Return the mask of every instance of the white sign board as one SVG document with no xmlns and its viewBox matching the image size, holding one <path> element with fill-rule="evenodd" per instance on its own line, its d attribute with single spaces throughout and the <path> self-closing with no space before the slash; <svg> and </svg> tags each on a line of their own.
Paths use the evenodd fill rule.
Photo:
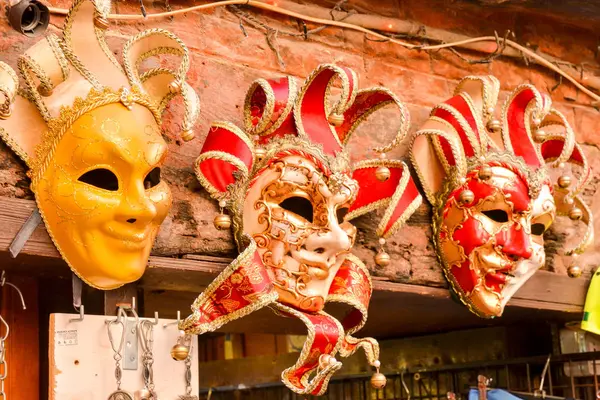
<svg viewBox="0 0 600 400">
<path fill-rule="evenodd" d="M 109 340 L 106 321 L 117 318 L 108 316 L 85 315 L 83 321 L 77 321 L 79 314 L 52 314 L 50 318 L 49 361 L 49 400 L 106 400 L 116 389 L 114 353 Z M 153 366 L 155 390 L 159 398 L 174 399 L 186 394 L 185 377 L 185 362 L 171 359 L 170 350 L 177 341 L 179 334 L 175 320 L 159 319 L 159 323 L 153 329 Z M 138 342 L 137 370 L 127 369 L 122 370 L 121 388 L 134 396 L 135 392 L 144 388 L 141 346 Z M 192 395 L 198 395 L 198 364 L 197 337 L 193 335 L 191 374 L 192 372 Z M 120 327 L 114 330 L 116 347 L 121 337 Z M 129 339 L 123 344 L 125 348 Z"/>
</svg>

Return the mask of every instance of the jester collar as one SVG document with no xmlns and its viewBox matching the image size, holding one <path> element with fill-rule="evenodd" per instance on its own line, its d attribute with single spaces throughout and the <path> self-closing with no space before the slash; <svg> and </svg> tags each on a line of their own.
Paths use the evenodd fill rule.
<svg viewBox="0 0 600 400">
<path fill-rule="evenodd" d="M 387 105 L 394 105 L 400 112 L 400 127 L 391 144 L 374 150 L 383 156 L 405 137 L 408 127 L 408 112 L 391 92 L 383 88 L 357 90 L 357 77 L 350 69 L 323 64 L 310 75 L 297 94 L 294 79 L 258 80 L 251 86 L 245 101 L 245 130 L 225 122 L 213 124 L 196 164 L 196 173 L 201 183 L 218 202 L 232 214 L 235 236 L 242 253 L 197 299 L 192 308 L 193 313 L 181 326 L 186 332 L 198 334 L 214 330 L 226 323 L 268 305 L 282 315 L 300 318 L 308 327 L 308 338 L 297 364 L 282 372 L 283 382 L 296 393 L 319 395 L 325 392 L 331 375 L 342 366 L 335 356 L 347 357 L 362 346 L 371 365 L 378 369 L 379 344 L 372 338 L 357 339 L 351 336 L 365 324 L 372 289 L 368 271 L 359 259 L 350 253 L 358 230 L 350 223 L 351 219 L 381 207 L 386 209 L 378 230 L 380 237 L 392 235 L 420 204 L 421 199 L 404 162 L 384 159 L 361 161 L 353 166 L 345 147 L 354 130 L 370 114 Z M 350 311 L 341 322 L 323 311 L 328 301 L 349 305 Z M 341 85 L 338 102 L 330 103 L 336 79 Z M 217 222 L 227 221 L 228 215 L 217 216 Z"/>
</svg>

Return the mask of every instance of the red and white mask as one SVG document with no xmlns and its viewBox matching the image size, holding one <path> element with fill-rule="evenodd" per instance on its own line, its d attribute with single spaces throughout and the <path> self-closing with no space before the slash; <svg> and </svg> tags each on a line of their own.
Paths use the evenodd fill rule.
<svg viewBox="0 0 600 400">
<path fill-rule="evenodd" d="M 379 344 L 372 338 L 357 339 L 351 336 L 365 324 L 372 289 L 368 271 L 359 259 L 351 254 L 358 230 L 349 221 L 353 218 L 382 207 L 387 209 L 377 232 L 385 238 L 399 228 L 419 205 L 421 198 L 405 164 L 401 161 L 378 159 L 351 164 L 346 145 L 354 130 L 371 113 L 388 105 L 395 105 L 400 111 L 400 125 L 392 144 L 374 150 L 384 155 L 405 137 L 408 129 L 408 112 L 392 93 L 382 88 L 357 90 L 357 77 L 352 70 L 331 65 L 322 65 L 313 72 L 297 92 L 294 79 L 258 80 L 251 86 L 245 101 L 245 130 L 228 123 L 213 123 L 196 164 L 196 173 L 203 186 L 231 214 L 233 229 L 241 254 L 194 303 L 193 313 L 180 327 L 189 333 L 202 333 L 215 330 L 226 323 L 268 305 L 282 315 L 299 318 L 307 327 L 309 334 L 298 363 L 282 372 L 282 381 L 295 393 L 319 395 L 325 392 L 329 377 L 343 365 L 335 357 L 346 357 L 363 347 L 371 365 L 378 369 Z M 328 302 L 345 303 L 351 311 L 340 321 L 323 311 Z M 335 82 L 339 82 L 339 100 L 330 102 L 330 93 Z M 228 217 L 222 213 L 215 221 L 216 226 L 229 227 Z"/>
<path fill-rule="evenodd" d="M 573 139 L 572 131 L 562 114 L 550 107 L 550 101 L 528 85 L 521 86 L 511 95 L 504 108 L 501 122 L 492 119 L 499 86 L 494 77 L 468 77 L 460 83 L 453 98 L 433 109 L 429 119 L 417 134 L 411 150 L 411 157 L 428 198 L 434 207 L 434 239 L 439 258 L 452 289 L 471 311 L 482 317 L 500 317 L 509 300 L 535 272 L 545 264 L 543 235 L 558 214 L 568 214 L 587 223 L 590 219 L 589 210 L 577 195 L 590 173 L 583 154 Z M 568 161 L 581 165 L 583 170 L 578 183 L 571 192 L 564 184 L 553 187 L 544 166 L 547 161 L 559 166 Z M 590 224 L 583 241 L 567 254 L 579 253 L 592 240 Z M 486 119 L 489 132 L 484 127 Z"/>
</svg>

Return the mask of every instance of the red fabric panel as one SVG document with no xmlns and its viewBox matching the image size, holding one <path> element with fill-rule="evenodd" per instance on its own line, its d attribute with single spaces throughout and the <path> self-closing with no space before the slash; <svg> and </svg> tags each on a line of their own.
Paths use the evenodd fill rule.
<svg viewBox="0 0 600 400">
<path fill-rule="evenodd" d="M 334 155 L 342 149 L 337 142 L 332 131 L 326 115 L 324 102 L 327 85 L 335 73 L 329 69 L 324 69 L 313 80 L 306 91 L 300 109 L 301 119 L 305 132 L 312 142 L 322 144 L 324 152 L 327 154 Z"/>
<path fill-rule="evenodd" d="M 243 140 L 239 138 L 236 134 L 227 129 L 220 127 L 212 127 L 210 130 L 202 149 L 201 153 L 214 150 L 228 153 L 238 158 L 250 169 L 253 161 L 253 155 L 250 149 Z M 228 185 L 236 182 L 233 173 L 237 168 L 226 161 L 211 159 L 203 161 L 199 166 L 201 171 L 209 182 L 220 191 L 225 191 Z"/>
<path fill-rule="evenodd" d="M 544 159 L 551 159 L 559 157 L 563 149 L 564 144 L 563 140 L 549 140 L 544 142 L 541 146 L 541 154 Z M 582 155 L 579 151 L 577 147 L 575 147 L 572 153 L 570 158 L 577 162 L 582 163 L 583 161 Z"/>
<path fill-rule="evenodd" d="M 377 167 L 362 168 L 355 170 L 352 177 L 354 179 L 358 182 L 360 188 L 356 199 L 349 209 L 350 212 L 382 199 L 391 197 L 393 195 L 402 175 L 402 168 L 394 168 L 387 166 L 390 170 L 390 178 L 384 182 L 378 181 L 375 175 Z"/>
<path fill-rule="evenodd" d="M 525 111 L 530 102 L 535 100 L 535 94 L 533 90 L 529 88 L 518 93 L 511 102 L 508 108 L 506 117 L 508 122 L 508 128 L 509 138 L 515 154 L 522 157 L 529 166 L 538 167 L 541 165 L 537 156 L 534 145 L 531 138 L 527 134 L 525 124 L 530 122 L 525 120 Z"/>
<path fill-rule="evenodd" d="M 394 210 L 392 215 L 385 228 L 386 233 L 398 219 L 403 215 L 407 208 L 420 194 L 415 184 L 414 180 L 410 177 L 406 188 Z M 409 171 L 405 171 L 405 173 L 409 174 Z"/>
</svg>

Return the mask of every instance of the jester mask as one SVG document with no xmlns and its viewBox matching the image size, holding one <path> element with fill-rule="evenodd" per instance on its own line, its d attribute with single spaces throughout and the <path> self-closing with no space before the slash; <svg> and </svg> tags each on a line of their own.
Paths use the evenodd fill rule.
<svg viewBox="0 0 600 400">
<path fill-rule="evenodd" d="M 587 229 L 579 244 L 564 253 L 570 257 L 579 254 L 593 241 L 592 216 L 579 194 L 591 174 L 581 147 L 575 142 L 574 133 L 563 115 L 551 107 L 551 101 L 530 85 L 522 85 L 511 93 L 502 111 L 500 120 L 493 119 L 500 84 L 493 76 L 483 77 L 468 77 L 460 82 L 453 98 L 435 107 L 427 121 L 415 136 L 411 150 L 411 158 L 426 195 L 434 209 L 433 225 L 434 239 L 439 260 L 452 289 L 474 314 L 487 318 L 500 316 L 511 297 L 545 262 L 544 233 L 559 215 L 586 223 Z M 560 176 L 555 185 L 551 179 L 551 169 L 556 169 L 557 174 L 562 173 L 567 163 L 573 164 L 580 172 L 576 180 L 567 175 Z"/>
<path fill-rule="evenodd" d="M 170 99 L 177 95 L 185 97 L 184 140 L 193 138 L 191 130 L 198 114 L 198 97 L 185 80 L 189 62 L 187 49 L 179 39 L 167 31 L 156 29 L 142 32 L 127 42 L 123 50 L 124 66 L 119 64 L 105 42 L 110 1 L 77 0 L 67 16 L 62 38 L 50 35 L 35 45 L 19 58 L 18 67 L 26 85 L 19 90 L 18 78 L 12 68 L 0 61 L 0 94 L 5 98 L 0 110 L 0 136 L 27 165 L 38 208 L 53 242 L 74 273 L 90 285 L 102 289 L 112 289 L 141 278 L 156 234 L 170 207 L 171 199 L 169 188 L 160 178 L 160 169 L 167 153 L 167 146 L 160 133 L 161 114 Z M 170 54 L 179 58 L 180 65 L 177 71 L 161 68 L 152 69 L 140 75 L 139 67 L 142 61 L 161 54 Z"/>
<path fill-rule="evenodd" d="M 296 393 L 319 395 L 325 392 L 330 376 L 343 365 L 334 356 L 348 356 L 362 346 L 371 365 L 379 369 L 377 342 L 372 338 L 358 339 L 351 336 L 365 324 L 372 289 L 368 271 L 361 261 L 350 253 L 358 231 L 350 221 L 356 217 L 381 207 L 386 209 L 378 231 L 382 242 L 398 228 L 420 204 L 421 198 L 404 162 L 385 159 L 385 154 L 403 140 L 408 128 L 408 112 L 392 93 L 382 87 L 357 91 L 357 77 L 352 70 L 324 64 L 316 69 L 298 92 L 292 78 L 270 81 L 259 79 L 251 87 L 245 100 L 244 131 L 229 123 L 213 123 L 195 167 L 200 182 L 219 203 L 222 212 L 215 220 L 216 227 L 227 228 L 232 224 L 241 255 L 201 294 L 192 307 L 193 314 L 181 325 L 185 332 L 199 334 L 217 329 L 224 324 L 268 305 L 280 315 L 299 318 L 308 327 L 308 338 L 297 364 L 282 372 L 282 381 Z M 374 149 L 380 158 L 351 164 L 346 144 L 357 127 L 368 115 L 387 105 L 395 106 L 400 112 L 400 127 L 390 145 Z M 341 322 L 323 311 L 328 301 L 346 304 L 351 310 Z M 385 378 L 377 371 L 373 383 L 380 386 Z M 331 102 L 335 90 L 340 98 Z M 225 207 L 233 219 L 223 213 Z"/>
</svg>

